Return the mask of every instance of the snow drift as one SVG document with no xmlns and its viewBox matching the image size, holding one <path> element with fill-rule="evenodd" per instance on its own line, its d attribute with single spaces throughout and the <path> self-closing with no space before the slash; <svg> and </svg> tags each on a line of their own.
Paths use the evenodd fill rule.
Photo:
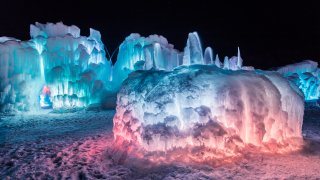
<svg viewBox="0 0 320 180">
<path fill-rule="evenodd" d="M 301 62 L 284 66 L 277 69 L 277 71 L 287 78 L 287 79 L 295 84 L 299 87 L 303 93 L 305 97 L 305 100 L 312 100 L 319 99 L 320 97 L 320 70 L 318 67 L 318 63 L 310 60 L 306 60 Z"/>
<path fill-rule="evenodd" d="M 253 145 L 266 151 L 275 151 L 279 152 L 296 149 L 295 143 L 300 141 L 302 137 L 301 133 L 304 109 L 303 95 L 296 92 L 285 78 L 275 72 L 259 71 L 237 71 L 225 70 L 218 68 L 214 65 L 191 65 L 178 67 L 172 71 L 160 71 L 154 70 L 134 72 L 125 80 L 117 98 L 117 105 L 113 131 L 116 141 L 130 143 L 138 146 L 147 152 L 168 152 L 178 149 L 184 149 L 207 148 L 213 154 L 220 153 L 224 155 L 231 156 L 248 145 Z M 199 157 L 206 158 L 206 154 Z"/>
</svg>

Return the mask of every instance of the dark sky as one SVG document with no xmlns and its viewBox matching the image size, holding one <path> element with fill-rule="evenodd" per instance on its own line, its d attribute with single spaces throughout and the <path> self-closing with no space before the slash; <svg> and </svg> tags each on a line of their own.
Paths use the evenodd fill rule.
<svg viewBox="0 0 320 180">
<path fill-rule="evenodd" d="M 306 59 L 320 60 L 320 7 L 317 2 L 305 1 L 270 3 L 270 1 L 257 1 L 253 4 L 240 1 L 233 2 L 229 1 L 213 1 L 192 0 L 193 4 L 186 1 L 180 2 L 172 0 L 141 1 L 133 0 L 127 2 L 120 0 L 111 0 L 61 1 L 30 1 L 6 0 L 1 2 L 0 21 L 0 36 L 9 36 L 24 40 L 29 39 L 29 24 L 37 21 L 42 23 L 63 21 L 67 25 L 77 25 L 81 30 L 81 35 L 88 35 L 90 26 L 101 32 L 103 41 L 110 51 L 114 49 L 132 32 L 137 32 L 145 36 L 152 34 L 160 34 L 166 37 L 170 43 L 175 45 L 177 49 L 182 50 L 186 42 L 188 32 L 195 31 L 199 33 L 203 46 L 211 46 L 221 59 L 226 55 L 231 56 L 235 54 L 239 45 L 245 65 L 250 65 L 263 69 L 287 64 Z"/>
</svg>

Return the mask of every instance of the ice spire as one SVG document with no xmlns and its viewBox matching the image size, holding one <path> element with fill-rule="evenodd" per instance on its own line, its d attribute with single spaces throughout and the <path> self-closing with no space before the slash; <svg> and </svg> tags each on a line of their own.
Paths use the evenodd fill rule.
<svg viewBox="0 0 320 180">
<path fill-rule="evenodd" d="M 237 66 L 241 69 L 243 62 L 242 57 L 241 59 L 240 50 L 238 46 L 237 62 Z"/>
<path fill-rule="evenodd" d="M 229 60 L 228 56 L 225 56 L 224 61 L 224 67 L 222 68 L 227 69 L 229 69 L 230 68 L 229 64 Z"/>
<path fill-rule="evenodd" d="M 220 68 L 221 68 L 221 63 L 218 55 L 217 53 L 215 60 L 215 65 Z"/>
<path fill-rule="evenodd" d="M 39 66 L 40 66 L 39 68 L 40 70 L 41 80 L 45 81 L 45 75 L 44 64 L 44 60 L 42 54 L 42 53 L 44 50 L 44 44 L 46 44 L 46 40 L 44 38 L 40 37 L 33 39 L 33 43 L 32 45 L 37 51 L 39 55 L 39 63 L 40 61 Z"/>
<path fill-rule="evenodd" d="M 203 53 L 201 44 L 200 39 L 197 32 L 191 32 L 193 33 L 189 33 L 188 37 L 187 44 L 184 50 L 183 60 L 183 64 L 185 65 L 196 64 L 204 64 L 203 59 Z"/>
<path fill-rule="evenodd" d="M 158 64 L 161 63 L 160 60 L 159 56 L 160 56 L 161 47 L 159 43 L 157 41 L 154 45 L 154 56 L 153 60 L 154 60 L 153 64 L 153 68 L 156 69 L 158 68 Z"/>
<path fill-rule="evenodd" d="M 204 60 L 205 64 L 213 64 L 213 51 L 211 47 L 207 47 L 205 50 L 204 55 Z"/>
</svg>

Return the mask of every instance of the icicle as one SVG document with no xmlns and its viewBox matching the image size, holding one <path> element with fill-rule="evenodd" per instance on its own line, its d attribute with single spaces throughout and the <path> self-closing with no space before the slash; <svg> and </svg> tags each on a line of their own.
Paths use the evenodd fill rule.
<svg viewBox="0 0 320 180">
<path fill-rule="evenodd" d="M 242 68 L 243 62 L 242 57 L 241 59 L 240 50 L 238 46 L 237 62 L 237 66 L 238 66 L 240 70 Z"/>
<path fill-rule="evenodd" d="M 224 61 L 224 65 L 223 69 L 230 69 L 229 63 L 229 59 L 228 56 L 225 56 Z"/>
</svg>

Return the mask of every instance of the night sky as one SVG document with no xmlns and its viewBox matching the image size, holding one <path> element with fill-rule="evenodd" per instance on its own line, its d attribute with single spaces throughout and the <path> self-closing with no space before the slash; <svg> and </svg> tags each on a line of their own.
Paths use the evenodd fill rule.
<svg viewBox="0 0 320 180">
<path fill-rule="evenodd" d="M 10 0 L 1 2 L 0 21 L 0 36 L 9 36 L 24 40 L 29 40 L 29 24 L 37 21 L 41 23 L 61 21 L 68 25 L 77 25 L 81 30 L 82 35 L 88 35 L 90 26 L 101 32 L 103 41 L 109 51 L 113 51 L 130 33 L 135 32 L 145 36 L 152 34 L 159 34 L 165 36 L 171 44 L 174 44 L 176 49 L 182 51 L 186 43 L 188 32 L 195 31 L 199 32 L 203 47 L 209 46 L 213 47 L 215 53 L 219 54 L 221 60 L 225 56 L 236 55 L 237 46 L 240 46 L 242 56 L 245 65 L 249 65 L 259 68 L 265 69 L 296 62 L 306 59 L 320 60 L 320 11 L 318 3 L 304 1 L 285 3 L 270 3 L 270 1 L 258 1 L 253 4 L 240 1 L 234 2 L 222 2 L 194 0 L 193 3 L 166 0 L 148 1 L 139 1 L 133 0 L 128 2 L 119 0 L 111 1 L 105 0 L 96 1 L 92 0 L 82 1 L 27 1 Z"/>
</svg>

